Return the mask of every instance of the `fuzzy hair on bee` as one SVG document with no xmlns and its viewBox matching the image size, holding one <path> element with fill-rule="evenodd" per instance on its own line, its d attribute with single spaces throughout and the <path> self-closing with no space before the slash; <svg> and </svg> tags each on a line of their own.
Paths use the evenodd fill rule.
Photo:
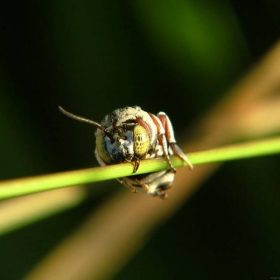
<svg viewBox="0 0 280 280">
<path fill-rule="evenodd" d="M 63 114 L 73 119 L 93 125 L 97 128 L 95 135 L 96 137 L 96 145 L 95 154 L 98 162 L 102 166 L 127 162 L 133 163 L 133 172 L 136 172 L 142 160 L 151 158 L 162 157 L 166 159 L 169 166 L 168 170 L 126 177 L 117 180 L 134 192 L 141 192 L 162 198 L 166 198 L 168 189 L 172 186 L 175 176 L 176 170 L 173 166 L 170 160 L 170 155 L 175 155 L 182 159 L 192 169 L 193 167 L 190 161 L 176 143 L 173 127 L 169 118 L 164 112 L 160 112 L 156 115 L 144 111 L 138 106 L 128 106 L 123 108 L 117 109 L 105 116 L 103 120 L 99 123 L 73 114 L 65 110 L 60 106 L 59 109 Z"/>
</svg>

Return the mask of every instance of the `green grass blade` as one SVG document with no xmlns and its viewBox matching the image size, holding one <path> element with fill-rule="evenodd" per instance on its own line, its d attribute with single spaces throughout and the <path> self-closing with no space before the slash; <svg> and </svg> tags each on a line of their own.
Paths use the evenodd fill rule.
<svg viewBox="0 0 280 280">
<path fill-rule="evenodd" d="M 132 174 L 133 166 L 131 163 L 125 163 L 102 167 L 98 167 L 80 170 L 39 176 L 0 182 L 0 200 L 33 193 L 71 186 L 91 183 L 139 174 L 154 172 L 161 170 L 168 169 L 168 164 L 164 158 L 158 158 L 154 159 L 141 161 L 141 163 L 137 173 Z M 248 158 L 280 153 L 280 137 L 265 140 L 227 146 L 209 150 L 192 153 L 188 153 L 188 157 L 193 165 L 218 162 Z M 174 167 L 182 167 L 187 165 L 177 157 L 172 156 L 171 160 Z"/>
</svg>

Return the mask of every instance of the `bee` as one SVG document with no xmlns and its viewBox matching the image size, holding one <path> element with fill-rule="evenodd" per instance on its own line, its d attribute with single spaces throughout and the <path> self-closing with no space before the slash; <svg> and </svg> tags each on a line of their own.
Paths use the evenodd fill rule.
<svg viewBox="0 0 280 280">
<path fill-rule="evenodd" d="M 118 181 L 129 188 L 134 192 L 142 192 L 153 196 L 157 196 L 164 199 L 168 196 L 167 191 L 172 186 L 175 176 L 176 170 L 170 160 L 170 155 L 175 155 L 182 159 L 192 169 L 193 167 L 190 161 L 176 143 L 174 132 L 170 119 L 164 112 L 160 112 L 156 115 L 144 111 L 138 106 L 126 107 L 117 109 L 105 116 L 103 120 L 99 123 L 73 114 L 65 110 L 61 107 L 58 108 L 63 114 L 75 120 L 87 123 L 97 127 L 96 135 L 96 145 L 95 154 L 98 162 L 102 166 L 127 162 L 133 163 L 133 170 L 134 174 L 138 170 L 141 160 L 159 157 L 164 157 L 167 161 L 169 168 L 168 170 L 126 177 L 122 178 L 118 178 Z"/>
</svg>

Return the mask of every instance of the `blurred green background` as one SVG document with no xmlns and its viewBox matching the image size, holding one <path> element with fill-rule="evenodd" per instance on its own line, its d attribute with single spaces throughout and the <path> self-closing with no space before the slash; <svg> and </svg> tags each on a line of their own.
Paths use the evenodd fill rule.
<svg viewBox="0 0 280 280">
<path fill-rule="evenodd" d="M 264 55 L 278 38 L 280 33 L 280 3 L 275 0 L 263 1 L 182 0 L 164 1 L 155 0 L 113 1 L 9 1 L 3 2 L 0 12 L 0 117 L 1 137 L 0 180 L 98 166 L 94 156 L 95 141 L 94 128 L 69 120 L 57 110 L 58 104 L 73 113 L 98 121 L 115 108 L 130 105 L 140 105 L 144 110 L 155 113 L 163 110 L 170 116 L 179 138 L 209 108 Z M 184 205 L 176 215 L 159 230 L 140 253 L 117 275 L 114 279 L 269 279 L 276 276 L 280 277 L 280 222 L 279 157 L 271 157 L 227 163 Z M 115 182 L 109 182 L 109 187 L 90 193 L 86 202 L 76 208 L 1 237 L 0 242 L 0 279 L 20 279 L 56 245 L 83 222 L 91 211 L 104 199 L 123 186 Z M 185 134 L 184 139 L 191 139 L 191 135 Z"/>
</svg>

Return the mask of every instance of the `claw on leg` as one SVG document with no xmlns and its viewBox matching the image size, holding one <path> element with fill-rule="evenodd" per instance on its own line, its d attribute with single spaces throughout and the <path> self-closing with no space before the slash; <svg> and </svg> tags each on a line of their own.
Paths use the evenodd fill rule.
<svg viewBox="0 0 280 280">
<path fill-rule="evenodd" d="M 187 163 L 188 166 L 191 171 L 193 168 L 193 166 L 183 151 L 174 143 L 170 143 L 170 146 L 174 154 L 180 158 Z"/>
</svg>

